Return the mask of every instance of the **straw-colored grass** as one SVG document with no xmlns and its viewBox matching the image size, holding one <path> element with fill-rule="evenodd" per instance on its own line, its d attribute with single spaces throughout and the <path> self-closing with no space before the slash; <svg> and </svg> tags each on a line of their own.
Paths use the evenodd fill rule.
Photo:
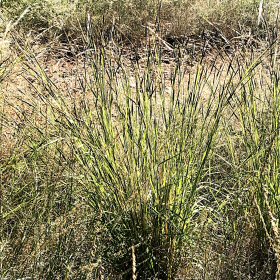
<svg viewBox="0 0 280 280">
<path fill-rule="evenodd" d="M 138 43 L 152 30 L 160 33 L 161 37 L 168 40 L 181 39 L 191 35 L 199 36 L 203 32 L 212 32 L 223 35 L 224 43 L 233 38 L 247 39 L 251 37 L 264 37 L 264 31 L 275 25 L 277 19 L 278 1 L 274 0 L 267 1 L 251 0 L 237 0 L 233 1 L 211 0 L 206 1 L 202 0 L 182 0 L 178 1 L 172 0 L 155 1 L 147 0 L 143 1 L 135 0 L 109 1 L 100 0 L 96 1 L 90 1 L 80 0 L 76 1 L 64 0 L 57 1 L 51 0 L 42 1 L 32 0 L 6 1 L 1 2 L 2 8 L 1 12 L 2 24 L 2 29 L 20 29 L 30 34 L 42 33 L 44 38 L 54 38 L 59 37 L 62 42 L 74 41 L 75 42 L 93 40 L 97 43 L 101 35 L 104 40 L 109 40 L 113 38 L 123 40 L 127 43 Z"/>
<path fill-rule="evenodd" d="M 280 100 L 277 8 L 276 1 L 186 1 L 69 1 L 1 0 L 0 89 L 0 279 L 216 279 L 221 280 L 248 279 L 279 279 L 280 271 L 279 194 L 280 154 Z"/>
</svg>

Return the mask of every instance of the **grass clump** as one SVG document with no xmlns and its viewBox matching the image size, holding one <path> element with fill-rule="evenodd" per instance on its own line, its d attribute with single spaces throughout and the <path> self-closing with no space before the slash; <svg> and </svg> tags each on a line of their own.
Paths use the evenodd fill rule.
<svg viewBox="0 0 280 280">
<path fill-rule="evenodd" d="M 132 89 L 124 75 L 124 81 L 118 79 L 113 71 L 106 71 L 104 56 L 100 56 L 94 66 L 94 77 L 90 84 L 90 91 L 94 97 L 94 106 L 86 120 L 71 127 L 76 130 L 77 125 L 82 127 L 74 134 L 87 136 L 78 138 L 77 158 L 85 169 L 85 173 L 88 181 L 87 188 L 89 201 L 108 228 L 105 237 L 110 245 L 104 257 L 111 266 L 131 278 L 132 270 L 130 252 L 131 248 L 135 248 L 138 276 L 141 280 L 156 276 L 161 279 L 171 279 L 175 276 L 180 256 L 180 247 L 187 242 L 192 223 L 192 219 L 199 207 L 197 193 L 206 171 L 205 166 L 219 120 L 221 105 L 226 97 L 212 95 L 205 105 L 205 115 L 202 114 L 202 105 L 198 101 L 202 89 L 195 84 L 205 75 L 204 70 L 198 69 L 195 82 L 188 86 L 192 89 L 191 96 L 186 95 L 178 82 L 183 71 L 178 67 L 172 77 L 172 91 L 168 96 L 163 81 L 153 80 L 154 64 L 147 65 L 147 71 L 135 77 L 136 88 Z M 214 96 L 220 99 L 218 104 L 213 105 L 212 100 Z M 92 111 L 97 113 L 92 116 Z"/>
<path fill-rule="evenodd" d="M 260 56 L 237 56 L 231 59 L 209 62 L 202 60 L 193 68 L 186 67 L 182 49 L 174 51 L 175 63 L 166 76 L 166 65 L 162 63 L 162 50 L 156 47 L 148 51 L 145 64 L 127 64 L 119 49 L 100 49 L 88 50 L 83 57 L 83 67 L 78 68 L 75 78 L 75 90 L 55 82 L 35 56 L 26 51 L 21 54 L 22 63 L 21 76 L 26 82 L 26 90 L 14 91 L 14 96 L 6 98 L 3 90 L 2 137 L 11 136 L 10 154 L 1 153 L 1 278 L 54 278 L 84 279 L 104 277 L 126 279 L 174 279 L 180 275 L 184 278 L 203 279 L 273 279 L 279 271 L 278 201 L 279 145 L 279 72 L 276 62 L 276 55 L 270 58 L 264 53 Z M 2 85 L 9 78 L 3 76 Z"/>
</svg>

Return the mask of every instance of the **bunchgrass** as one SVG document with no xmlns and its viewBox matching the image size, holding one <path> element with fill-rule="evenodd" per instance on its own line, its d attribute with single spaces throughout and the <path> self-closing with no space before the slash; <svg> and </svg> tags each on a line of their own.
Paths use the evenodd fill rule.
<svg viewBox="0 0 280 280">
<path fill-rule="evenodd" d="M 222 60 L 220 55 L 212 62 L 202 59 L 193 68 L 186 66 L 182 49 L 174 50 L 175 64 L 166 70 L 166 65 L 162 62 L 163 52 L 157 45 L 148 50 L 144 63 L 129 64 L 118 49 L 94 48 L 85 52 L 76 74 L 76 87 L 74 91 L 55 82 L 33 52 L 21 48 L 20 58 L 14 67 L 21 67 L 20 78 L 26 82 L 24 89 L 14 89 L 13 96 L 7 95 L 6 88 L 8 65 L 2 63 L 1 78 L 1 171 L 0 209 L 1 213 L 0 278 L 7 279 L 29 278 L 40 279 L 172 279 L 178 277 L 196 279 L 274 279 L 279 273 L 279 72 L 277 64 L 276 43 L 260 54 L 241 54 Z"/>
</svg>

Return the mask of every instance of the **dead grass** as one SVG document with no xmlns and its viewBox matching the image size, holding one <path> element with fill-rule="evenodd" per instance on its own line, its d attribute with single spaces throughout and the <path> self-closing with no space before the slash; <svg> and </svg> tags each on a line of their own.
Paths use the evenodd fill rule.
<svg viewBox="0 0 280 280">
<path fill-rule="evenodd" d="M 42 41 L 46 39 L 51 41 L 58 37 L 61 42 L 74 44 L 82 44 L 100 43 L 100 39 L 106 41 L 116 39 L 132 44 L 139 44 L 151 30 L 159 34 L 163 39 L 171 41 L 175 39 L 182 41 L 188 36 L 199 36 L 204 32 L 211 32 L 213 36 L 221 33 L 223 44 L 227 44 L 232 39 L 247 40 L 251 38 L 262 38 L 276 25 L 278 5 L 276 0 L 265 1 L 260 15 L 259 10 L 260 1 L 254 0 L 219 1 L 214 0 L 206 1 L 199 0 L 193 1 L 188 0 L 172 1 L 166 0 L 157 2 L 148 0 L 142 1 L 135 0 L 113 1 L 109 2 L 101 0 L 95 1 L 43 1 L 20 0 L 16 4 L 12 1 L 3 1 L 2 6 L 2 31 L 6 34 L 13 30 L 23 30 L 25 34 L 40 35 Z"/>
</svg>

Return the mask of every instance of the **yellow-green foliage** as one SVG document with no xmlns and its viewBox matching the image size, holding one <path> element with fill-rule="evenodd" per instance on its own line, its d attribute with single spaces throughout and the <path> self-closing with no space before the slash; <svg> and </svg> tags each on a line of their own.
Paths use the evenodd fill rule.
<svg viewBox="0 0 280 280">
<path fill-rule="evenodd" d="M 49 77 L 44 64 L 39 64 L 34 55 L 27 52 L 17 78 L 32 82 L 30 87 L 22 87 L 5 96 L 6 71 L 0 72 L 0 80 L 3 94 L 1 110 L 1 138 L 6 139 L 9 134 L 12 148 L 7 149 L 7 141 L 2 141 L 0 147 L 0 278 L 16 279 L 26 277 L 37 279 L 98 279 L 102 277 L 132 279 L 132 250 L 135 258 L 134 265 L 139 279 L 151 279 L 174 280 L 180 272 L 183 279 L 269 279 L 275 279 L 276 267 L 279 263 L 279 184 L 280 102 L 279 67 L 275 62 L 276 56 L 237 56 L 231 60 L 203 61 L 190 71 L 180 56 L 167 77 L 160 59 L 162 52 L 155 48 L 150 50 L 145 67 L 129 67 L 121 63 L 122 58 L 116 55 L 120 50 L 96 49 L 89 54 L 75 73 L 76 88 L 66 88 Z M 275 53 L 272 45 L 269 53 Z M 9 66 L 2 64 L 5 70 Z"/>
</svg>

